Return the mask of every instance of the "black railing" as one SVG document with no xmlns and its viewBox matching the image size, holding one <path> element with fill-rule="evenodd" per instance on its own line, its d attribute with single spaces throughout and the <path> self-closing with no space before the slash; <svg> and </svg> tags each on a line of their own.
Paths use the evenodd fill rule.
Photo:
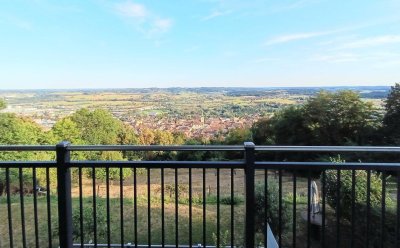
<svg viewBox="0 0 400 248">
<path fill-rule="evenodd" d="M 400 147 L 309 147 L 287 146 L 255 146 L 251 142 L 240 146 L 79 146 L 63 142 L 55 146 L 0 146 L 0 153 L 6 154 L 33 153 L 44 153 L 57 159 L 53 161 L 0 161 L 0 247 L 222 247 L 264 247 L 272 243 L 270 239 L 275 239 L 280 247 L 398 247 L 400 243 L 400 189 L 399 160 Z M 80 155 L 100 152 L 124 152 L 129 161 L 112 160 L 112 154 L 104 155 L 105 160 L 91 161 L 79 161 Z M 268 224 L 274 235 L 266 235 Z M 317 192 L 321 197 L 316 200 Z"/>
</svg>

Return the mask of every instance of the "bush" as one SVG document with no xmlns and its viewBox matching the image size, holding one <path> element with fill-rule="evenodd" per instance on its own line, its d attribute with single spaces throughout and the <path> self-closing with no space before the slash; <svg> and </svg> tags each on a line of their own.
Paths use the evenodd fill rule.
<svg viewBox="0 0 400 248">
<path fill-rule="evenodd" d="M 351 217 L 352 191 L 352 170 L 342 170 L 340 173 L 341 178 L 340 183 L 340 210 L 342 215 L 346 217 Z M 355 205 L 365 205 L 367 201 L 367 172 L 358 170 L 355 173 L 356 182 L 355 180 Z M 376 172 L 371 172 L 370 183 L 370 199 L 371 207 L 380 207 L 382 199 L 382 175 Z M 337 207 L 337 170 L 327 170 L 326 173 L 326 197 L 328 204 L 332 206 L 335 210 Z M 386 204 L 389 205 L 393 203 L 392 199 L 387 195 L 386 198 Z"/>
<path fill-rule="evenodd" d="M 92 239 L 95 221 L 97 225 L 97 233 L 98 237 L 102 237 L 106 235 L 107 231 L 105 208 L 101 205 L 97 203 L 96 212 L 96 219 L 93 219 L 93 207 L 86 208 L 88 207 L 82 209 L 83 223 L 83 234 L 87 241 Z M 80 225 L 80 215 L 79 211 L 73 211 L 73 236 L 74 240 L 79 240 L 81 236 Z"/>
<path fill-rule="evenodd" d="M 107 224 L 106 211 L 103 205 L 97 202 L 96 211 L 96 217 L 97 218 L 93 219 L 93 206 L 82 208 L 83 229 L 84 242 L 89 243 L 92 239 L 93 241 L 94 229 L 95 222 L 97 226 L 96 232 L 97 230 L 97 238 L 102 239 L 107 233 Z M 79 241 L 81 236 L 80 221 L 80 211 L 73 211 L 72 221 L 73 231 L 73 237 L 74 241 Z M 53 237 L 59 237 L 59 231 L 58 220 L 53 220 Z"/>
<path fill-rule="evenodd" d="M 19 193 L 20 191 L 19 170 L 20 169 L 12 168 L 9 171 L 10 193 L 12 194 Z M 33 191 L 33 186 L 32 169 L 23 169 L 22 179 L 23 181 L 23 192 L 26 193 L 32 193 Z M 2 168 L 0 168 L 0 197 L 6 190 L 6 169 Z"/>
<path fill-rule="evenodd" d="M 120 168 L 109 168 L 109 179 L 112 180 L 119 180 L 120 178 Z M 106 169 L 104 168 L 96 168 L 95 171 L 95 175 L 96 179 L 98 179 L 102 181 L 105 181 L 106 179 Z M 123 168 L 122 171 L 122 180 L 132 175 L 132 169 L 130 168 Z M 93 169 L 91 168 L 85 168 L 84 167 L 83 172 L 87 178 L 93 178 Z"/>
<path fill-rule="evenodd" d="M 340 206 L 337 206 L 337 170 L 326 170 L 326 195 L 327 203 L 336 210 L 339 208 L 342 217 L 350 221 L 351 224 L 355 226 L 355 240 L 361 244 L 363 244 L 366 235 L 367 213 L 367 171 L 355 171 L 355 197 L 354 201 L 355 205 L 355 216 L 352 216 L 351 210 L 352 210 L 352 170 L 341 170 L 340 191 Z M 380 227 L 382 218 L 381 213 L 382 191 L 382 174 L 372 171 L 371 170 L 370 185 L 370 227 L 369 232 L 370 244 L 380 246 L 381 234 L 381 229 L 375 227 Z M 396 225 L 396 211 L 394 202 L 388 194 L 386 194 L 385 202 L 386 204 L 386 210 L 385 212 L 386 218 L 384 231 L 385 235 L 385 247 L 391 247 L 395 245 L 396 237 L 395 229 Z"/>
<path fill-rule="evenodd" d="M 279 220 L 279 214 L 278 216 L 279 208 L 279 190 L 277 181 L 274 179 L 269 179 L 268 183 L 267 196 L 267 216 L 265 216 L 265 185 L 262 183 L 257 184 L 255 188 L 255 196 L 256 200 L 255 204 L 256 210 L 256 228 L 259 231 L 264 232 L 266 222 L 268 222 L 274 234 L 278 234 Z M 281 218 L 282 222 L 282 234 L 291 227 L 292 223 L 292 212 L 289 205 L 286 201 L 282 200 L 282 214 Z"/>
<path fill-rule="evenodd" d="M 245 200 L 241 197 L 235 196 L 233 198 L 230 196 L 223 196 L 222 198 L 221 196 L 220 202 L 221 204 L 226 205 L 237 205 L 243 202 Z"/>
</svg>

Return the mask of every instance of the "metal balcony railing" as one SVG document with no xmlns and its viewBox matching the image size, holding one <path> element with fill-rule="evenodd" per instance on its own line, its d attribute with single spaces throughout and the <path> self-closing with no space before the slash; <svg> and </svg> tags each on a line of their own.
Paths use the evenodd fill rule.
<svg viewBox="0 0 400 248">
<path fill-rule="evenodd" d="M 252 143 L 247 142 L 240 146 L 111 146 L 107 145 L 91 146 L 78 146 L 63 142 L 55 146 L 0 146 L 0 153 L 44 153 L 53 154 L 55 161 L 0 161 L 0 247 L 214 247 L 263 247 L 276 244 L 282 247 L 398 247 L 400 243 L 400 178 L 399 147 L 373 147 L 339 146 L 312 147 L 296 146 L 256 146 Z M 116 152 L 131 153 L 130 161 L 84 161 L 77 159 L 80 153 Z M 200 154 L 219 154 L 219 160 L 196 161 Z M 338 159 L 326 162 L 327 157 L 335 158 L 338 153 L 351 161 Z M 134 158 L 144 154 L 151 155 L 139 160 Z"/>
</svg>

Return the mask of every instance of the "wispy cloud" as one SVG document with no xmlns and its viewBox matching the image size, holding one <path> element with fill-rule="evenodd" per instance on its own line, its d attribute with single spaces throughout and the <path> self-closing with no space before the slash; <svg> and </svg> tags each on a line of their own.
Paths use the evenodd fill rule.
<svg viewBox="0 0 400 248">
<path fill-rule="evenodd" d="M 293 41 L 308 39 L 312 38 L 317 37 L 328 35 L 338 32 L 338 30 L 331 30 L 333 31 L 317 32 L 311 32 L 297 33 L 285 35 L 277 36 L 270 39 L 265 42 L 264 45 L 267 46 L 273 45 L 290 42 Z"/>
<path fill-rule="evenodd" d="M 384 35 L 382 36 L 378 36 L 365 38 L 346 42 L 338 46 L 337 49 L 350 49 L 363 48 L 375 46 L 379 46 L 389 44 L 400 43 L 400 35 Z"/>
<path fill-rule="evenodd" d="M 172 27 L 173 23 L 173 21 L 171 19 L 167 18 L 158 18 L 160 19 L 156 19 L 153 23 L 153 32 L 162 33 L 166 32 Z"/>
<path fill-rule="evenodd" d="M 262 57 L 264 58 L 260 58 L 250 61 L 251 63 L 260 64 L 260 63 L 273 62 L 279 61 L 281 59 L 268 57 Z"/>
<path fill-rule="evenodd" d="M 22 19 L 19 17 L 12 15 L 0 15 L 0 23 L 3 22 L 14 26 L 20 29 L 22 29 L 26 31 L 32 31 L 34 26 L 33 26 L 32 22 Z"/>
<path fill-rule="evenodd" d="M 116 11 L 120 14 L 127 17 L 131 17 L 136 19 L 140 19 L 148 17 L 149 13 L 145 6 L 144 5 L 131 2 L 126 2 L 122 3 L 117 3 L 115 7 Z"/>
<path fill-rule="evenodd" d="M 284 11 L 294 9 L 301 8 L 311 4 L 315 4 L 316 3 L 321 2 L 321 0 L 297 0 L 299 1 L 295 1 L 288 3 L 282 4 L 276 5 L 278 6 L 273 7 L 272 11 L 277 12 Z"/>
<path fill-rule="evenodd" d="M 383 63 L 396 61 L 400 61 L 400 53 L 384 52 L 377 52 L 373 51 L 373 52 L 352 51 L 350 52 L 332 52 L 325 54 L 319 54 L 315 55 L 308 60 L 312 61 L 316 61 L 332 63 L 336 63 L 357 62 L 361 61 L 366 62 L 371 62 L 379 64 Z"/>
<path fill-rule="evenodd" d="M 354 62 L 360 60 L 360 56 L 356 54 L 352 53 L 338 53 L 340 54 L 321 55 L 321 54 L 313 56 L 310 60 L 313 61 L 330 62 L 334 63 L 349 62 Z"/>
<path fill-rule="evenodd" d="M 208 15 L 200 19 L 203 21 L 206 21 L 219 17 L 231 14 L 234 11 L 230 10 L 227 10 L 223 11 L 219 10 L 215 10 L 213 11 Z"/>
<path fill-rule="evenodd" d="M 170 18 L 161 17 L 158 15 L 150 11 L 145 5 L 141 4 L 131 1 L 125 1 L 127 2 L 122 2 L 115 4 L 114 9 L 117 14 L 124 17 L 133 22 L 137 30 L 149 36 L 164 33 L 168 31 L 172 28 L 173 24 L 173 20 Z"/>
<path fill-rule="evenodd" d="M 377 24 L 368 22 L 369 23 L 364 23 L 351 25 L 346 27 L 331 29 L 326 31 L 306 32 L 295 33 L 276 36 L 271 38 L 267 40 L 264 44 L 266 46 L 274 45 L 293 41 L 309 39 L 319 37 L 331 35 L 336 34 L 367 28 L 371 26 Z M 398 36 L 392 37 L 394 36 L 385 36 L 381 37 L 378 37 L 378 40 L 370 40 L 368 39 L 359 41 L 362 43 L 369 44 L 367 43 L 391 42 L 388 40 L 395 40 L 397 43 Z M 348 44 L 353 46 L 360 45 L 365 45 L 363 44 Z M 382 22 L 381 24 L 385 23 L 388 21 Z M 330 42 L 332 41 L 328 41 L 328 43 Z"/>
</svg>

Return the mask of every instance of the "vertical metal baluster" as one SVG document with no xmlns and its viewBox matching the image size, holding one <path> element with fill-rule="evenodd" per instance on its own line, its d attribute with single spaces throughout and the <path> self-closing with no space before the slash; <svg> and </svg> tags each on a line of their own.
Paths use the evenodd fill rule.
<svg viewBox="0 0 400 248">
<path fill-rule="evenodd" d="M 24 196 L 23 177 L 23 172 L 21 166 L 19 169 L 19 174 L 20 198 L 21 215 L 21 219 L 22 237 L 22 244 L 24 248 L 26 247 L 26 239 L 25 222 L 24 203 Z"/>
<path fill-rule="evenodd" d="M 355 226 L 355 199 L 355 187 L 356 177 L 355 170 L 352 170 L 352 181 L 351 196 L 352 200 L 351 205 L 351 223 L 351 247 L 354 247 Z"/>
<path fill-rule="evenodd" d="M 279 240 L 279 247 L 282 247 L 282 171 L 280 168 L 278 172 L 279 174 L 279 194 L 278 199 L 279 207 L 278 211 L 279 210 L 278 222 L 279 228 L 278 232 Z"/>
<path fill-rule="evenodd" d="M 151 187 L 151 181 L 150 168 L 147 168 L 147 205 L 147 220 L 148 228 L 147 226 L 148 232 L 148 244 L 150 248 L 151 246 L 151 209 L 151 193 L 150 195 Z"/>
<path fill-rule="evenodd" d="M 234 246 L 234 227 L 234 222 L 235 224 L 234 217 L 234 205 L 236 205 L 232 203 L 234 203 L 234 174 L 235 172 L 233 168 L 231 170 L 231 236 L 230 234 L 231 240 L 231 247 L 233 248 Z"/>
<path fill-rule="evenodd" d="M 135 248 L 139 247 L 138 246 L 138 230 L 137 225 L 138 221 L 137 206 L 137 170 L 135 166 L 134 171 L 134 236 Z"/>
<path fill-rule="evenodd" d="M 73 233 L 72 208 L 71 185 L 71 173 L 68 164 L 70 161 L 70 151 L 66 148 L 68 148 L 69 144 L 68 142 L 62 142 L 56 145 L 57 173 L 57 185 L 58 207 L 58 223 L 59 243 L 61 248 L 69 248 L 73 246 Z"/>
<path fill-rule="evenodd" d="M 207 242 L 206 237 L 207 236 L 206 233 L 206 170 L 207 169 L 203 168 L 203 193 L 203 211 L 202 215 L 203 219 L 203 226 L 202 224 L 203 232 L 203 246 L 205 247 Z"/>
<path fill-rule="evenodd" d="M 192 168 L 189 168 L 189 247 L 192 248 L 192 214 Z"/>
<path fill-rule="evenodd" d="M 370 227 L 369 229 L 370 221 L 370 196 L 371 176 L 371 171 L 369 170 L 367 170 L 367 201 L 366 226 L 366 233 L 365 237 L 366 247 L 369 247 L 369 233 Z"/>
<path fill-rule="evenodd" d="M 39 239 L 38 222 L 38 218 L 37 199 L 37 185 L 36 168 L 37 167 L 33 166 L 32 171 L 33 193 L 33 197 L 34 213 L 34 224 L 35 242 L 35 246 L 38 247 L 39 247 Z"/>
<path fill-rule="evenodd" d="M 46 196 L 47 214 L 47 218 L 48 244 L 49 246 L 47 247 L 51 248 L 52 246 L 52 236 L 51 217 L 51 201 L 50 197 L 51 193 L 50 184 L 50 175 L 49 168 L 46 168 Z"/>
<path fill-rule="evenodd" d="M 216 172 L 217 176 L 217 247 L 220 247 L 220 170 L 218 167 Z"/>
<path fill-rule="evenodd" d="M 7 166 L 6 171 L 6 184 L 7 202 L 8 221 L 8 225 L 10 248 L 12 248 L 14 247 L 13 232 L 12 213 L 11 205 L 10 188 L 10 182 L 9 169 Z"/>
<path fill-rule="evenodd" d="M 83 199 L 82 176 L 82 169 L 80 166 L 78 170 L 79 184 L 79 200 L 80 218 L 80 235 L 81 235 L 80 239 L 81 243 L 81 247 L 84 247 L 84 239 L 83 222 Z"/>
<path fill-rule="evenodd" d="M 179 244 L 179 231 L 178 222 L 179 224 L 178 218 L 179 214 L 178 203 L 179 205 L 178 198 L 179 193 L 178 189 L 179 185 L 178 184 L 178 170 L 179 169 L 175 168 L 175 238 L 176 248 L 178 248 Z"/>
<path fill-rule="evenodd" d="M 382 193 L 381 212 L 381 247 L 386 247 L 384 246 L 385 236 L 385 219 L 386 203 L 385 199 L 386 195 L 386 173 L 387 172 L 383 171 L 381 177 L 382 175 Z"/>
<path fill-rule="evenodd" d="M 111 248 L 111 235 L 110 218 L 110 180 L 109 171 L 109 167 L 106 167 L 106 206 L 107 230 L 107 247 Z"/>
<path fill-rule="evenodd" d="M 307 179 L 307 247 L 310 247 L 311 243 L 311 234 L 311 213 L 310 215 L 311 209 L 310 207 L 311 203 L 311 181 L 310 172 L 308 172 Z"/>
<path fill-rule="evenodd" d="M 255 147 L 254 143 L 250 142 L 245 142 L 244 145 L 245 152 L 244 156 L 245 162 L 245 195 L 246 199 L 245 208 L 245 243 L 244 241 L 245 247 L 255 247 Z"/>
<path fill-rule="evenodd" d="M 165 205 L 164 200 L 165 202 L 164 191 L 164 168 L 161 168 L 161 207 L 162 205 L 161 212 L 161 242 L 162 248 L 166 247 L 165 246 Z"/>
<path fill-rule="evenodd" d="M 340 247 L 340 198 L 341 178 L 341 170 L 337 170 L 337 189 L 336 208 L 336 234 L 337 232 L 336 239 L 336 247 Z"/>
<path fill-rule="evenodd" d="M 400 247 L 400 171 L 397 171 L 397 193 L 396 200 L 397 208 L 396 225 L 396 247 Z"/>
<path fill-rule="evenodd" d="M 96 192 L 96 174 L 95 167 L 93 167 L 92 170 L 92 184 L 93 190 L 92 188 L 93 196 L 93 206 L 92 204 L 93 210 L 93 233 L 94 243 L 94 247 L 97 247 L 97 224 L 96 219 L 97 213 Z"/>
<path fill-rule="evenodd" d="M 292 229 L 293 235 L 292 246 L 295 247 L 296 247 L 296 210 L 297 186 L 297 178 L 296 171 L 293 171 L 293 224 Z"/>
<path fill-rule="evenodd" d="M 326 170 L 324 170 L 322 174 L 322 220 L 321 237 L 321 247 L 325 247 L 325 229 L 326 207 L 326 201 L 325 203 L 326 195 Z"/>
<path fill-rule="evenodd" d="M 268 217 L 268 209 L 269 211 L 268 202 L 268 171 L 266 168 L 264 178 L 264 194 L 265 204 L 264 208 L 265 216 L 265 220 L 266 224 L 264 232 L 267 233 Z M 264 240 L 265 246 L 266 247 L 267 247 L 268 241 L 268 235 L 264 235 L 265 241 Z"/>
<path fill-rule="evenodd" d="M 124 240 L 124 200 L 123 202 L 124 196 L 124 187 L 123 182 L 124 184 L 123 177 L 123 168 L 124 167 L 120 166 L 119 174 L 120 192 L 120 231 L 121 229 L 120 236 L 121 246 L 123 247 L 125 241 Z"/>
</svg>

